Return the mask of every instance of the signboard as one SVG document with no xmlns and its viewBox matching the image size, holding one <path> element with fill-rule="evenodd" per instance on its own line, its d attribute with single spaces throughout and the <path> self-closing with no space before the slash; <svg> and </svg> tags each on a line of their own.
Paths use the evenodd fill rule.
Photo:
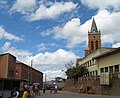
<svg viewBox="0 0 120 98">
<path fill-rule="evenodd" d="M 105 85 L 109 85 L 110 84 L 109 80 L 110 82 L 109 77 L 109 73 L 107 72 L 105 73 L 101 73 L 100 76 L 100 84 Z"/>
</svg>

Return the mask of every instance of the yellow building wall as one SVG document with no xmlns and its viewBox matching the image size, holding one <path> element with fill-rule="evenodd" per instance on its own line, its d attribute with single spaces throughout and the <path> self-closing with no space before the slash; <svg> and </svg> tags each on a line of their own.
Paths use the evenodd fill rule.
<svg viewBox="0 0 120 98">
<path fill-rule="evenodd" d="M 89 62 L 91 60 L 95 57 L 100 55 L 106 52 L 111 50 L 111 48 L 100 48 L 98 49 L 89 55 L 84 58 L 78 62 L 79 66 L 80 66 L 85 63 Z M 99 70 L 98 65 L 97 63 L 96 63 L 92 65 L 88 67 L 87 67 L 90 73 L 91 72 L 98 70 L 97 71 Z"/>
<path fill-rule="evenodd" d="M 114 66 L 114 65 L 119 65 L 119 68 L 120 68 L 120 52 L 114 54 L 111 54 L 112 55 L 106 56 L 106 57 L 102 57 L 102 58 L 97 59 L 97 65 L 98 65 L 98 68 L 99 70 L 98 70 L 98 75 L 100 75 L 100 68 L 105 68 L 105 67 Z M 120 70 L 120 69 L 119 70 Z"/>
</svg>

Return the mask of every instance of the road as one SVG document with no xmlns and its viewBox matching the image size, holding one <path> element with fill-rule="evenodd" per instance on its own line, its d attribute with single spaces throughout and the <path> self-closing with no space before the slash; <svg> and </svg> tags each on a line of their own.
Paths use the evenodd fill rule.
<svg viewBox="0 0 120 98">
<path fill-rule="evenodd" d="M 57 94 L 51 93 L 51 94 L 47 91 L 45 94 L 41 93 L 41 96 L 36 96 L 32 98 L 120 98 L 120 96 L 114 96 L 104 95 L 100 95 L 92 94 L 94 95 L 88 94 L 83 94 L 68 92 L 58 92 Z"/>
</svg>

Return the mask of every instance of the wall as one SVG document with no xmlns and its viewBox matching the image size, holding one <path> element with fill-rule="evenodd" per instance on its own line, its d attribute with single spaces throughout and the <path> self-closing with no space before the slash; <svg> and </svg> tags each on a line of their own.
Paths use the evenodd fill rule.
<svg viewBox="0 0 120 98">
<path fill-rule="evenodd" d="M 66 80 L 64 90 L 67 91 L 74 92 L 78 93 L 79 91 L 80 86 L 82 85 L 91 86 L 93 87 L 96 94 L 111 95 L 119 95 L 120 97 L 120 73 L 115 73 L 117 74 L 111 74 L 110 77 L 110 85 L 100 85 L 100 78 L 99 76 L 95 77 L 82 77 L 77 80 L 75 79 L 68 79 Z"/>
<path fill-rule="evenodd" d="M 25 80 L 31 83 L 40 83 L 41 89 L 43 85 L 43 73 L 33 68 L 32 68 L 29 66 L 25 64 L 18 61 L 17 60 L 16 67 L 16 72 L 17 70 L 19 74 L 18 75 L 17 77 L 16 75 L 16 79 L 20 79 Z"/>
<path fill-rule="evenodd" d="M 119 65 L 119 72 L 120 70 L 120 52 L 113 54 L 108 56 L 97 59 L 97 64 L 99 65 L 98 68 L 99 66 L 98 70 L 99 68 L 98 72 L 100 75 L 100 68 L 111 67 L 109 66 Z"/>
<path fill-rule="evenodd" d="M 9 79 L 15 79 L 16 67 L 16 57 L 12 56 L 14 55 L 8 54 L 7 53 L 8 59 L 7 57 L 8 61 L 8 70 L 6 71 L 8 71 L 7 75 Z"/>
<path fill-rule="evenodd" d="M 5 78 L 14 79 L 15 77 L 15 71 L 16 61 L 16 57 L 15 57 L 8 53 L 0 55 L 0 77 Z"/>
<path fill-rule="evenodd" d="M 1 56 L 0 54 L 0 77 L 5 78 L 7 77 L 6 70 L 7 72 L 6 68 L 7 70 L 7 65 L 6 67 L 7 63 L 7 55 L 2 54 Z M 4 61 L 4 62 L 3 63 L 3 61 Z"/>
</svg>

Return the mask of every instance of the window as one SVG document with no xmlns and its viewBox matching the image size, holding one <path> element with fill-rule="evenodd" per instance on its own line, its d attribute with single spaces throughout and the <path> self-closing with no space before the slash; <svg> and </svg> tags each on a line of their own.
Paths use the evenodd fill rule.
<svg viewBox="0 0 120 98">
<path fill-rule="evenodd" d="M 90 72 L 90 76 L 92 76 L 92 72 Z"/>
<path fill-rule="evenodd" d="M 16 70 L 16 76 L 20 75 L 19 74 L 18 70 L 17 72 Z"/>
<path fill-rule="evenodd" d="M 100 71 L 102 74 L 104 72 L 104 68 L 101 68 Z"/>
<path fill-rule="evenodd" d="M 96 77 L 98 74 L 96 69 L 96 71 Z"/>
<path fill-rule="evenodd" d="M 115 67 L 115 72 L 119 72 L 119 65 L 118 65 L 113 66 Z"/>
<path fill-rule="evenodd" d="M 112 73 L 113 73 L 113 66 L 110 66 L 109 68 L 109 72 Z"/>
<path fill-rule="evenodd" d="M 94 63 L 94 59 L 91 60 L 93 66 Z"/>
<path fill-rule="evenodd" d="M 94 50 L 94 43 L 95 42 L 91 41 L 91 49 Z"/>
<path fill-rule="evenodd" d="M 105 72 L 108 72 L 108 67 L 105 67 Z"/>
<path fill-rule="evenodd" d="M 98 41 L 96 41 L 96 51 L 98 48 Z"/>
</svg>

